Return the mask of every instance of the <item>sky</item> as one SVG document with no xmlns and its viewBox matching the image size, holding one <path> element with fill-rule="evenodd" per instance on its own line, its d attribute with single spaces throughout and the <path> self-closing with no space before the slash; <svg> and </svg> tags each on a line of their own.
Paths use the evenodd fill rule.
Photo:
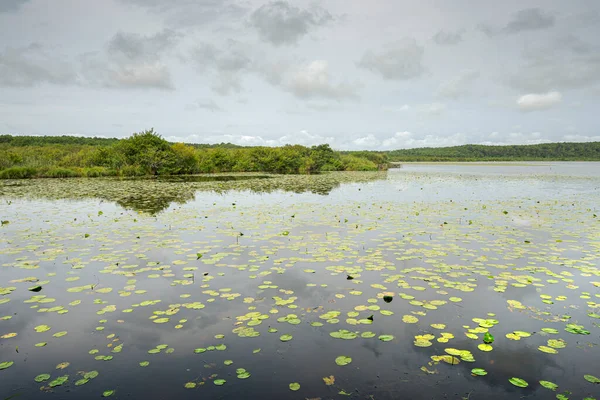
<svg viewBox="0 0 600 400">
<path fill-rule="evenodd" d="M 329 144 L 334 148 L 380 150 L 472 144 L 530 144 L 561 141 L 600 141 L 600 1 L 596 0 L 370 0 L 273 1 L 229 0 L 0 0 L 0 134 L 29 135 L 70 135 L 124 137 L 152 127 L 166 139 L 173 142 L 204 143 L 229 142 L 244 145 Z"/>
</svg>

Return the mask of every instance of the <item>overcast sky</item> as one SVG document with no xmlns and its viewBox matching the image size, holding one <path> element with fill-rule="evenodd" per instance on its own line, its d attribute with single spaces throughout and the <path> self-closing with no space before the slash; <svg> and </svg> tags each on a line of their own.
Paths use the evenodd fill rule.
<svg viewBox="0 0 600 400">
<path fill-rule="evenodd" d="M 229 0 L 0 0 L 0 133 L 47 135 L 65 134 L 120 137 L 152 127 L 169 140 L 202 143 L 229 142 L 246 145 L 317 144 L 326 142 L 338 149 L 387 149 L 468 144 L 518 144 L 554 141 L 600 141 L 600 0 L 386 0 L 271 1 Z"/>
</svg>

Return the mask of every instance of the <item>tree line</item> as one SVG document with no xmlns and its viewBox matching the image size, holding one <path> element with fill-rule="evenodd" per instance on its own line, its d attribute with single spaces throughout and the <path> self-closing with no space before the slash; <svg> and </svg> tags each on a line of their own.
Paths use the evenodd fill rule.
<svg viewBox="0 0 600 400">
<path fill-rule="evenodd" d="M 151 128 L 125 139 L 90 138 L 66 136 L 18 136 L 0 135 L 0 178 L 63 177 L 74 177 L 164 175 L 231 172 L 264 172 L 282 174 L 314 174 L 325 171 L 373 171 L 387 168 L 387 155 L 372 153 L 343 154 L 332 150 L 328 144 L 309 147 L 298 145 L 287 145 L 279 147 L 242 147 L 228 144 L 214 145 L 190 145 L 182 143 L 169 143 Z"/>
<path fill-rule="evenodd" d="M 390 161 L 396 162 L 423 161 L 600 161 L 600 142 L 566 143 L 550 143 L 530 145 L 505 145 L 501 146 L 481 145 L 467 145 L 450 147 L 405 149 L 390 151 L 386 153 Z"/>
</svg>

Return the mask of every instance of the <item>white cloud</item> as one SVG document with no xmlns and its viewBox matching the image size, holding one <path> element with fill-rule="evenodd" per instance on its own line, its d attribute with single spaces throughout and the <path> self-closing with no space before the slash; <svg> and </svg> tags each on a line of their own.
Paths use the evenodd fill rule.
<svg viewBox="0 0 600 400">
<path fill-rule="evenodd" d="M 385 79 L 390 80 L 406 80 L 415 78 L 421 76 L 425 70 L 424 66 L 422 65 L 424 50 L 423 46 L 419 46 L 414 38 L 405 38 L 395 42 L 387 44 L 382 51 L 377 53 L 371 50 L 366 51 L 357 65 L 380 75 Z"/>
<path fill-rule="evenodd" d="M 284 135 L 277 138 L 269 138 L 262 135 L 253 135 L 249 134 L 243 135 L 224 134 L 192 135 L 188 135 L 184 137 L 178 136 L 168 136 L 165 140 L 174 141 L 183 141 L 187 143 L 206 143 L 210 144 L 221 143 L 231 143 L 244 146 L 266 146 L 270 147 L 281 146 L 288 144 L 295 145 L 312 146 L 326 143 L 331 144 L 335 144 L 335 138 L 311 133 L 305 130 L 291 134 Z"/>
<path fill-rule="evenodd" d="M 401 131 L 403 132 L 398 132 L 394 135 L 383 140 L 381 150 L 388 150 L 414 148 L 425 147 L 440 147 L 455 146 L 465 144 L 468 142 L 468 137 L 463 133 L 457 133 L 449 136 L 435 135 L 424 135 L 426 136 L 416 135 L 407 131 Z"/>
<path fill-rule="evenodd" d="M 553 107 L 560 103 L 562 99 L 561 93 L 556 91 L 552 91 L 544 94 L 528 94 L 524 95 L 517 99 L 517 105 L 521 111 L 529 112 L 530 111 L 534 111 L 545 110 Z"/>
<path fill-rule="evenodd" d="M 426 116 L 435 117 L 442 115 L 447 109 L 446 105 L 442 103 L 434 102 L 435 103 L 423 104 L 419 105 L 415 107 L 418 113 L 422 114 Z"/>
<path fill-rule="evenodd" d="M 108 82 L 112 82 L 117 87 L 141 88 L 148 87 L 166 89 L 173 89 L 170 73 L 166 66 L 159 63 L 148 64 L 125 65 L 111 72 L 112 79 Z"/>
<path fill-rule="evenodd" d="M 463 71 L 460 75 L 448 81 L 441 84 L 438 89 L 437 94 L 438 97 L 451 98 L 455 99 L 467 94 L 473 81 L 475 81 L 480 75 L 479 71 L 471 70 L 466 70 L 468 71 Z"/>
<path fill-rule="evenodd" d="M 351 85 L 345 82 L 337 83 L 333 83 L 330 75 L 328 62 L 324 60 L 316 60 L 298 67 L 292 75 L 288 82 L 284 84 L 287 89 L 297 97 L 302 98 L 311 98 L 318 97 L 336 99 L 352 98 L 357 96 L 356 91 L 358 85 Z"/>
<path fill-rule="evenodd" d="M 361 149 L 371 149 L 377 147 L 381 144 L 381 141 L 371 134 L 369 134 L 369 135 L 355 139 L 351 142 L 355 145 L 356 148 Z"/>
</svg>

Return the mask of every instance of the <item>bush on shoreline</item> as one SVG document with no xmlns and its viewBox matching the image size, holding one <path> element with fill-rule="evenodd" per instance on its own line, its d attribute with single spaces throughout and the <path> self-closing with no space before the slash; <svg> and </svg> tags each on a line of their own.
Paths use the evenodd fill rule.
<svg viewBox="0 0 600 400">
<path fill-rule="evenodd" d="M 315 174 L 324 171 L 374 171 L 387 168 L 387 157 L 374 153 L 342 154 L 333 150 L 326 144 L 309 147 L 298 145 L 287 145 L 280 147 L 197 147 L 181 143 L 170 144 L 152 129 L 131 135 L 128 139 L 114 140 L 101 140 L 94 146 L 94 139 L 80 140 L 76 138 L 71 141 L 66 137 L 58 137 L 58 145 L 45 137 L 40 137 L 39 142 L 33 137 L 21 138 L 13 144 L 8 135 L 0 136 L 0 179 L 53 178 L 119 176 L 168 175 L 231 172 L 263 172 L 281 174 Z"/>
</svg>

